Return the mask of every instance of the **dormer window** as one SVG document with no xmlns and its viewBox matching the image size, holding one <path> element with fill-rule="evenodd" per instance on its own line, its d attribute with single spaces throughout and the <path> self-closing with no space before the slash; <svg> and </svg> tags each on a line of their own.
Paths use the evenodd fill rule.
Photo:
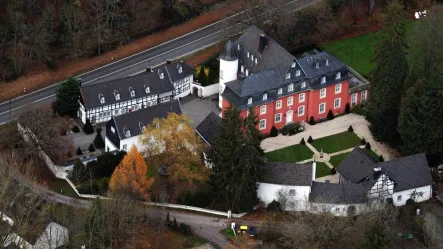
<svg viewBox="0 0 443 249">
<path fill-rule="evenodd" d="M 251 57 L 250 56 L 250 53 L 248 51 L 247 53 L 247 58 Z"/>
<path fill-rule="evenodd" d="M 282 88 L 279 88 L 278 90 L 278 94 L 282 94 L 282 90 L 283 92 Z"/>
<path fill-rule="evenodd" d="M 101 94 L 99 94 L 99 99 L 101 104 L 104 104 L 105 103 L 105 99 L 103 95 Z"/>
<path fill-rule="evenodd" d="M 246 76 L 250 75 L 249 74 L 249 70 L 247 68 L 245 71 Z"/>
<path fill-rule="evenodd" d="M 145 129 L 145 125 L 141 122 L 139 122 L 139 127 L 142 133 L 144 133 Z"/>
<path fill-rule="evenodd" d="M 245 66 L 241 65 L 241 73 L 244 73 L 244 67 Z"/>
<path fill-rule="evenodd" d="M 291 67 L 294 68 L 295 68 L 296 64 L 295 62 L 292 62 Z"/>
<path fill-rule="evenodd" d="M 240 50 L 241 47 L 239 43 L 237 46 L 238 51 L 239 50 Z"/>
<path fill-rule="evenodd" d="M 248 100 L 248 105 L 252 104 L 252 97 L 249 97 Z"/>
<path fill-rule="evenodd" d="M 259 59 L 255 58 L 255 64 L 258 64 L 258 60 Z"/>
<path fill-rule="evenodd" d="M 305 88 L 306 86 L 306 82 L 304 80 L 301 84 L 301 88 Z"/>
<path fill-rule="evenodd" d="M 254 61 L 254 55 L 251 55 L 251 61 Z"/>
<path fill-rule="evenodd" d="M 263 100 L 267 100 L 267 98 L 268 94 L 266 93 L 264 93 L 262 99 Z"/>
<path fill-rule="evenodd" d="M 118 90 L 117 92 L 115 89 L 114 94 L 116 100 L 120 100 L 120 93 L 119 95 Z"/>
<path fill-rule="evenodd" d="M 162 69 L 161 71 L 159 68 L 158 73 L 160 79 L 164 79 L 164 72 L 163 74 Z"/>
<path fill-rule="evenodd" d="M 182 66 L 179 66 L 178 71 L 180 73 L 182 73 Z"/>
<path fill-rule="evenodd" d="M 288 87 L 288 92 L 292 92 L 294 89 L 294 85 L 292 84 L 291 83 Z"/>
<path fill-rule="evenodd" d="M 325 65 L 328 66 L 329 66 L 329 59 L 326 59 Z"/>
<path fill-rule="evenodd" d="M 326 78 L 324 75 L 321 80 L 322 85 L 324 83 L 326 83 Z"/>
<path fill-rule="evenodd" d="M 287 73 L 285 78 L 288 79 L 290 79 L 290 73 Z"/>
<path fill-rule="evenodd" d="M 341 72 L 338 72 L 336 75 L 336 79 L 340 79 L 341 77 Z"/>
<path fill-rule="evenodd" d="M 130 131 L 128 129 L 125 133 L 126 138 L 127 137 L 130 137 L 131 135 Z"/>
<path fill-rule="evenodd" d="M 297 70 L 296 72 L 296 76 L 300 76 L 300 70 Z"/>
<path fill-rule="evenodd" d="M 131 97 L 135 97 L 135 92 L 131 86 L 129 89 L 130 95 Z"/>
<path fill-rule="evenodd" d="M 149 86 L 145 88 L 145 91 L 147 94 L 150 93 L 150 87 Z"/>
<path fill-rule="evenodd" d="M 318 69 L 319 68 L 319 64 L 318 61 L 315 65 L 315 68 Z"/>
</svg>

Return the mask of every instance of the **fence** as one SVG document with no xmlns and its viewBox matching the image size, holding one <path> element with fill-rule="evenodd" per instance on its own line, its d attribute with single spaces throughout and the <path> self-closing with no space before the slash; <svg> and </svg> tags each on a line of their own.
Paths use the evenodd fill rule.
<svg viewBox="0 0 443 249">
<path fill-rule="evenodd" d="M 193 95 L 197 90 L 197 96 L 202 97 L 200 98 L 205 98 L 212 95 L 220 93 L 219 92 L 219 83 L 217 83 L 207 86 L 203 86 L 196 82 L 192 82 L 194 83 L 191 83 L 191 88 Z"/>
</svg>

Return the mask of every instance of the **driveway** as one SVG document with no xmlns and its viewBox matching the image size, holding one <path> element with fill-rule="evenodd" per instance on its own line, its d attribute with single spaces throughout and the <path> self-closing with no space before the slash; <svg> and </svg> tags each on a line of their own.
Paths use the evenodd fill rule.
<svg viewBox="0 0 443 249">
<path fill-rule="evenodd" d="M 312 126 L 306 123 L 305 126 L 305 131 L 292 136 L 284 136 L 280 134 L 276 137 L 271 137 L 263 140 L 261 146 L 265 152 L 268 152 L 289 146 L 299 144 L 302 138 L 304 138 L 306 142 L 310 135 L 314 140 L 319 138 L 336 134 L 346 131 L 351 124 L 355 132 L 360 138 L 365 138 L 371 145 L 371 149 L 375 151 L 378 155 L 382 154 L 386 161 L 392 159 L 395 151 L 385 144 L 376 142 L 370 132 L 369 127 L 369 122 L 362 116 L 350 113 L 352 114 L 349 114 L 338 117 L 332 120 L 317 124 Z"/>
<path fill-rule="evenodd" d="M 193 120 L 195 128 L 212 110 L 217 114 L 220 114 L 221 111 L 218 106 L 218 94 L 213 95 L 205 98 L 200 98 L 192 94 L 185 97 L 180 100 L 183 112 L 189 116 Z"/>
</svg>

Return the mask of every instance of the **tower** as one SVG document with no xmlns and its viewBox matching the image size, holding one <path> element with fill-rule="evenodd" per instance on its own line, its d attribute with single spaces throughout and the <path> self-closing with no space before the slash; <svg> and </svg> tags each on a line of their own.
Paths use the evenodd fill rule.
<svg viewBox="0 0 443 249">
<path fill-rule="evenodd" d="M 230 39 L 226 44 L 223 52 L 220 57 L 219 86 L 219 107 L 222 108 L 222 104 L 223 100 L 221 95 L 225 88 L 225 83 L 232 81 L 237 79 L 238 65 L 238 58 L 234 43 Z"/>
</svg>

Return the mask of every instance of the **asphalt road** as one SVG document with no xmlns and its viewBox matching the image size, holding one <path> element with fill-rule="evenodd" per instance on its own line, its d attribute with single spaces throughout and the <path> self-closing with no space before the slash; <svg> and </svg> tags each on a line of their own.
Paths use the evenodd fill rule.
<svg viewBox="0 0 443 249">
<path fill-rule="evenodd" d="M 75 77 L 82 79 L 83 84 L 87 84 L 94 82 L 105 81 L 124 77 L 138 73 L 146 69 L 146 67 L 152 67 L 162 64 L 168 59 L 177 59 L 193 53 L 199 50 L 203 49 L 221 41 L 228 36 L 232 36 L 240 33 L 246 29 L 247 25 L 241 22 L 245 20 L 245 14 L 241 12 L 237 14 L 227 18 L 225 22 L 220 21 L 159 45 L 136 54 L 117 61 L 111 62 L 111 58 L 109 58 L 110 63 L 104 66 L 82 74 Z M 55 90 L 58 83 L 31 93 L 25 93 L 21 96 L 9 101 L 0 104 L 0 125 L 5 123 L 12 119 L 18 118 L 20 114 L 29 109 L 41 104 L 46 104 L 55 101 Z M 272 11 L 294 12 L 320 0 L 295 0 L 289 2 L 283 6 L 277 7 Z M 232 26 L 226 27 L 228 22 Z"/>
</svg>

